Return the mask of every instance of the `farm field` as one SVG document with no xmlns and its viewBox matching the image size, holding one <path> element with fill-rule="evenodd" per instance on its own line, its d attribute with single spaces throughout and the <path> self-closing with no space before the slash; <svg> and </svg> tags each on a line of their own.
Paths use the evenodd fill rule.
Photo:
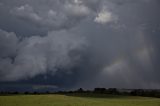
<svg viewBox="0 0 160 106">
<path fill-rule="evenodd" d="M 65 94 L 61 95 L 59 94 L 47 94 L 45 95 L 16 95 L 0 96 L 0 106 L 160 106 L 160 98 L 141 97 L 135 96 L 117 96 L 102 94 Z"/>
</svg>

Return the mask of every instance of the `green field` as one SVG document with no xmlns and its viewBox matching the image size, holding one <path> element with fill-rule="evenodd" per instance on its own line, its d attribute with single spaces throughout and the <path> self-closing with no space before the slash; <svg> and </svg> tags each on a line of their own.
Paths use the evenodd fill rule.
<svg viewBox="0 0 160 106">
<path fill-rule="evenodd" d="M 139 97 L 125 96 L 117 96 L 101 94 L 73 94 L 67 95 L 49 94 L 47 95 L 16 95 L 4 96 L 0 96 L 0 106 L 160 106 L 160 98 Z"/>
</svg>

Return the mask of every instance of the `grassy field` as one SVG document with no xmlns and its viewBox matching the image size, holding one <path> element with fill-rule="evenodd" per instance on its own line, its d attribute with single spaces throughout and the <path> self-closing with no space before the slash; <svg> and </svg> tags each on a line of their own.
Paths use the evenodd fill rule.
<svg viewBox="0 0 160 106">
<path fill-rule="evenodd" d="M 160 98 L 139 97 L 125 96 L 117 96 L 101 94 L 69 94 L 67 95 L 49 94 L 47 95 L 16 95 L 4 96 L 0 96 L 0 106 L 160 106 Z"/>
</svg>

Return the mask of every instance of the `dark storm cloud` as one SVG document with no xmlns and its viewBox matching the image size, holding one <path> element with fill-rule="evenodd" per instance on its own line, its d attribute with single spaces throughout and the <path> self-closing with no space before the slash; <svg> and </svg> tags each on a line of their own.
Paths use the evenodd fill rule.
<svg viewBox="0 0 160 106">
<path fill-rule="evenodd" d="M 18 42 L 18 38 L 17 37 L 14 33 L 10 32 L 12 33 L 8 33 L 2 30 L 0 30 L 0 42 L 1 40 L 0 45 L 0 49 L 1 53 L 0 51 L 0 57 L 7 57 L 15 55 Z M 9 43 L 6 43 L 7 42 Z"/>
<path fill-rule="evenodd" d="M 1 80 L 7 80 L 11 81 L 22 79 L 31 78 L 37 75 L 46 73 L 49 71 L 53 74 L 59 69 L 63 69 L 68 70 L 73 67 L 77 65 L 80 60 L 86 45 L 85 39 L 83 37 L 75 36 L 65 31 L 56 32 L 52 32 L 48 33 L 48 35 L 44 37 L 36 36 L 25 38 L 16 45 L 17 41 L 16 35 L 11 33 L 6 32 L 1 30 L 2 33 L 0 35 L 3 41 L 1 45 L 2 51 L 1 62 L 0 66 L 1 70 Z M 12 61 L 7 55 L 11 55 L 9 53 L 15 52 L 16 47 L 18 47 L 16 53 L 16 55 L 13 62 Z M 5 69 L 6 65 L 9 68 Z"/>
<path fill-rule="evenodd" d="M 115 9 L 111 12 L 115 12 L 118 17 L 118 21 L 115 25 L 105 26 L 94 26 L 96 28 L 88 29 L 92 37 L 93 51 L 91 52 L 95 53 L 92 58 L 94 63 L 98 61 L 96 64 L 98 68 L 96 73 L 101 75 L 96 78 L 94 78 L 87 83 L 85 82 L 86 86 L 93 81 L 94 82 L 93 87 L 96 82 L 98 86 L 117 87 L 128 87 L 132 88 L 149 87 L 153 88 L 155 87 L 159 88 L 159 83 L 158 78 L 159 72 L 159 68 L 154 68 L 158 66 L 158 62 L 154 62 L 154 59 L 159 60 L 158 58 L 157 51 L 155 51 L 158 47 L 160 43 L 155 44 L 155 40 L 151 39 L 154 38 L 158 40 L 156 36 L 151 33 L 147 33 L 154 31 L 154 33 L 158 35 L 160 30 L 155 31 L 152 29 L 157 29 L 159 25 L 160 21 L 158 20 L 159 15 L 157 15 L 158 9 L 159 11 L 157 1 L 139 1 L 141 2 L 128 3 L 122 6 L 115 6 Z M 150 25 L 157 26 L 151 28 Z"/>
<path fill-rule="evenodd" d="M 0 6 L 1 10 L 0 11 L 3 15 L 0 19 L 0 31 L 0 76 L 1 81 L 21 81 L 27 83 L 34 81 L 41 84 L 46 83 L 55 85 L 59 87 L 70 87 L 74 88 L 79 87 L 91 88 L 99 86 L 100 87 L 117 87 L 140 88 L 160 88 L 159 55 L 160 52 L 159 47 L 159 37 L 160 29 L 159 0 L 118 0 L 53 0 L 40 1 L 22 0 L 21 1 L 15 0 L 11 1 L 5 0 L 1 0 Z M 24 37 L 27 33 L 29 37 Z M 6 17 L 10 16 L 10 18 Z"/>
<path fill-rule="evenodd" d="M 88 0 L 84 1 L 78 0 L 60 0 L 56 1 L 48 0 L 44 1 L 44 0 L 35 1 L 27 0 L 19 0 L 21 1 L 15 0 L 11 1 L 7 0 L 2 0 L 1 3 L 2 5 L 0 6 L 1 10 L 1 13 L 3 13 L 3 15 L 1 18 L 1 22 L 0 26 L 4 29 L 8 31 L 12 31 L 22 35 L 30 36 L 34 34 L 38 34 L 43 35 L 42 33 L 44 33 L 49 30 L 55 30 L 68 29 L 72 28 L 78 24 L 83 20 L 88 19 L 88 18 L 93 19 L 97 16 L 97 18 L 99 14 L 97 14 L 98 12 L 103 10 L 103 14 L 104 12 L 107 16 L 112 14 L 110 14 L 108 10 L 105 13 L 103 3 L 106 1 L 91 0 L 93 1 Z M 110 21 L 111 16 L 109 16 L 107 19 Z M 16 27 L 13 28 L 13 23 Z"/>
<path fill-rule="evenodd" d="M 4 8 L 2 12 L 6 11 L 8 15 L 15 18 L 18 22 L 20 22 L 26 26 L 27 28 L 27 23 L 33 27 L 34 29 L 37 27 L 38 27 L 45 31 L 48 30 L 56 30 L 67 29 L 73 27 L 82 20 L 89 16 L 93 12 L 91 8 L 85 5 L 81 2 L 72 0 L 63 0 L 55 1 L 47 0 L 45 1 L 41 0 L 37 2 L 28 0 L 22 0 L 17 2 L 17 0 L 13 0 L 15 1 L 4 1 L 1 3 L 5 4 L 1 7 L 5 6 L 9 8 Z"/>
</svg>

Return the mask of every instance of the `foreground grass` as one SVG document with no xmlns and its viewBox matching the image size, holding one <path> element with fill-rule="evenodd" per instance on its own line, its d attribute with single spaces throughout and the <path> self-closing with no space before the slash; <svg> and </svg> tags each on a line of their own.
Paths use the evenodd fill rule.
<svg viewBox="0 0 160 106">
<path fill-rule="evenodd" d="M 101 94 L 69 94 L 63 95 L 53 94 L 49 94 L 47 95 L 16 95 L 4 96 L 0 96 L 0 106 L 160 106 L 160 98 L 155 98 L 141 97 L 123 96 L 117 96 Z"/>
</svg>

